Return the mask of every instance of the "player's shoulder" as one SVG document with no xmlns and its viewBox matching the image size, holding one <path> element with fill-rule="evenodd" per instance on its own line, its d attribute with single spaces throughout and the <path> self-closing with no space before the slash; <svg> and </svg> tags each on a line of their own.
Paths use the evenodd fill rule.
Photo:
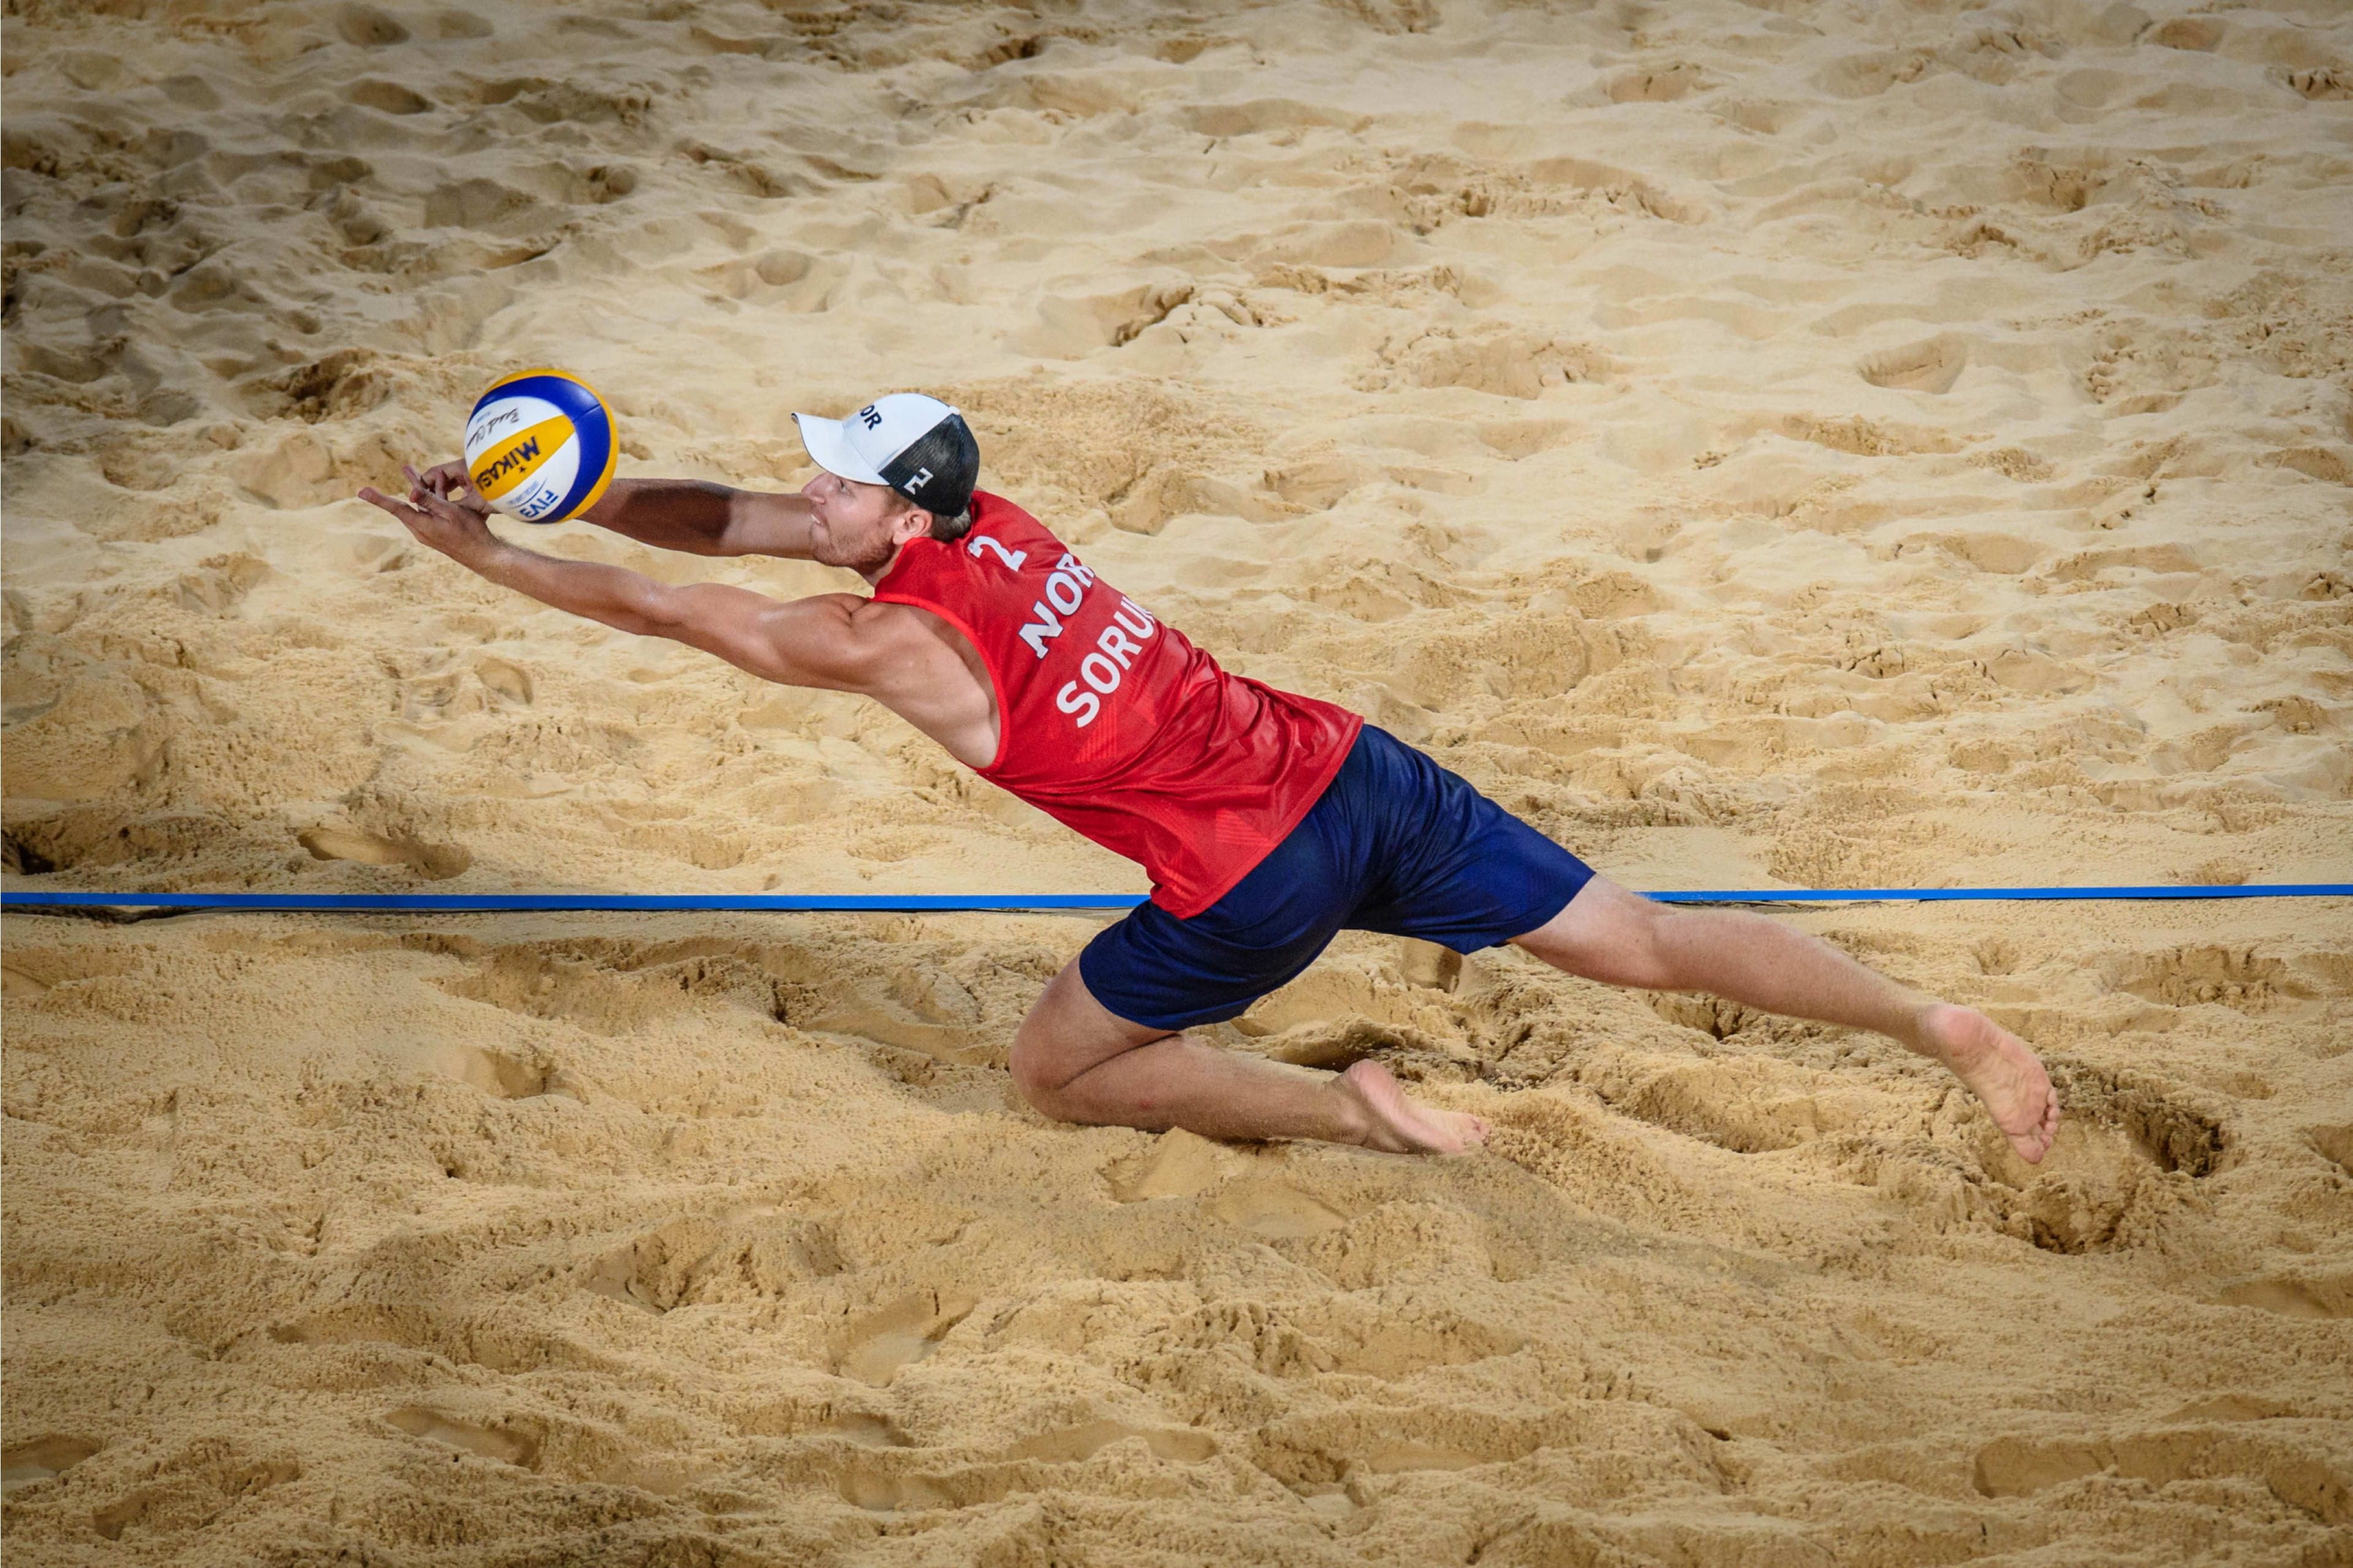
<svg viewBox="0 0 2353 1568">
<path fill-rule="evenodd" d="M 852 613 L 850 629 L 836 654 L 837 677 L 845 686 L 889 700 L 891 693 L 914 688 L 934 689 L 979 658 L 978 651 L 959 625 L 921 605 L 871 598 Z"/>
<path fill-rule="evenodd" d="M 938 643 L 944 631 L 959 638 L 962 635 L 949 620 L 923 605 L 879 597 L 863 600 L 850 614 L 855 640 L 871 658 L 889 658 L 913 646 Z"/>
</svg>

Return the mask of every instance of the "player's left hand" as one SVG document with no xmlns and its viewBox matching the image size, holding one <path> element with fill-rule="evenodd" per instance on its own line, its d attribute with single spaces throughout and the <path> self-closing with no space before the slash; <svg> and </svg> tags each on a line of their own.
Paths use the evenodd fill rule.
<svg viewBox="0 0 2353 1568">
<path fill-rule="evenodd" d="M 412 484 L 406 502 L 366 486 L 358 492 L 358 499 L 381 508 L 399 521 L 418 542 L 463 563 L 499 542 L 488 526 L 484 511 L 436 493 L 413 468 L 405 465 L 404 471 Z"/>
<path fill-rule="evenodd" d="M 490 503 L 472 486 L 470 476 L 463 463 L 452 461 L 436 465 L 420 475 L 411 466 L 404 465 L 404 472 L 411 483 L 411 504 L 420 504 L 423 493 L 433 494 L 486 514 L 491 510 Z"/>
</svg>

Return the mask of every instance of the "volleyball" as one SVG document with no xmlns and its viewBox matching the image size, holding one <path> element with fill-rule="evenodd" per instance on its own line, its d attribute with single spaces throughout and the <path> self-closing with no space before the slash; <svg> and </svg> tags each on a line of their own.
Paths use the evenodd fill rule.
<svg viewBox="0 0 2353 1568">
<path fill-rule="evenodd" d="M 539 367 L 508 375 L 492 384 L 475 403 L 466 427 L 464 447 L 470 484 L 494 508 L 530 523 L 549 524 L 564 521 L 596 504 L 613 478 L 617 450 L 614 422 L 605 400 L 584 379 L 565 371 Z"/>
</svg>

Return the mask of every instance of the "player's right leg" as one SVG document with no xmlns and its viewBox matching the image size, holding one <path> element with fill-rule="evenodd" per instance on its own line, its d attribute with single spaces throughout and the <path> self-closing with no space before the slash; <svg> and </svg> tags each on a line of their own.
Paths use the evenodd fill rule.
<svg viewBox="0 0 2353 1568">
<path fill-rule="evenodd" d="M 1820 939 L 1756 914 L 1737 911 L 1680 910 L 1641 897 L 1596 875 L 1544 926 L 1514 939 L 1515 944 L 1566 972 L 1615 984 L 1649 989 L 1704 991 L 1770 1012 L 1875 1030 L 1947 1066 L 1977 1095 L 2022 1159 L 2038 1163 L 2056 1136 L 2058 1101 L 2042 1064 L 2024 1043 L 1974 1009 L 1941 1002 L 1876 973 Z"/>
<path fill-rule="evenodd" d="M 1214 1047 L 1182 1032 L 1132 1022 L 1111 1012 L 1092 996 L 1075 959 L 1050 982 L 1018 1032 L 1008 1066 L 1017 1087 L 1032 1107 L 1060 1121 L 1162 1130 L 1175 1127 L 1221 1139 L 1315 1139 L 1398 1152 L 1457 1152 L 1482 1140 L 1487 1128 L 1475 1117 L 1415 1105 L 1379 1064 L 1364 1061 L 1337 1075 Z"/>
</svg>

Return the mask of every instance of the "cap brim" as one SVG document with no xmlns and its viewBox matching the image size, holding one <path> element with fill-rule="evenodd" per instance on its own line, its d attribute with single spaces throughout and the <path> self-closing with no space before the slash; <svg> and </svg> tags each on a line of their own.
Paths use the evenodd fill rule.
<svg viewBox="0 0 2353 1568">
<path fill-rule="evenodd" d="M 888 485 L 887 479 L 857 457 L 849 445 L 845 422 L 797 412 L 793 416 L 808 455 L 822 468 L 839 477 L 867 484 Z"/>
</svg>

